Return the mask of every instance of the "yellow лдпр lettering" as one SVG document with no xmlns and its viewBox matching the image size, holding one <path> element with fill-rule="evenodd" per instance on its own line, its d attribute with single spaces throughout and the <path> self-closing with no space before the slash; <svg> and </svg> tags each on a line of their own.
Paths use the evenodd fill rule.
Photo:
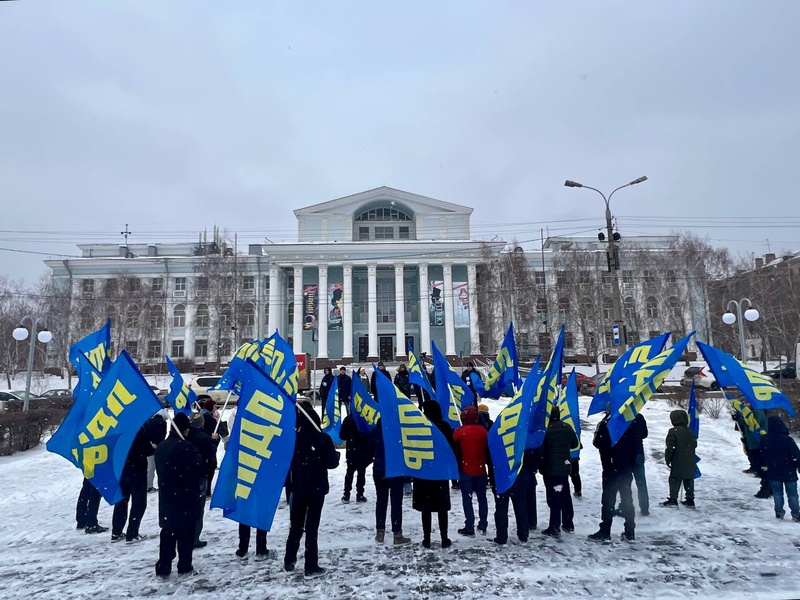
<svg viewBox="0 0 800 600">
<path fill-rule="evenodd" d="M 488 372 L 485 386 L 487 389 L 493 386 L 500 378 L 502 373 L 510 368 L 513 368 L 514 363 L 506 347 L 501 347 L 496 359 L 496 365 L 493 363 Z"/>
<path fill-rule="evenodd" d="M 416 470 L 421 469 L 424 460 L 431 460 L 435 457 L 433 450 L 434 445 L 430 423 L 419 411 L 416 407 L 410 404 L 400 404 L 399 409 L 399 417 L 401 432 L 401 442 L 405 464 L 410 468 Z"/>
<path fill-rule="evenodd" d="M 514 460 L 514 446 L 516 434 L 516 428 L 518 424 L 522 406 L 520 402 L 512 402 L 500 415 L 500 421 L 497 432 L 502 440 L 506 455 L 508 459 L 509 468 L 513 470 Z"/>
<path fill-rule="evenodd" d="M 269 459 L 273 452 L 268 448 L 273 439 L 284 432 L 280 425 L 284 403 L 282 396 L 278 394 L 271 396 L 256 390 L 247 404 L 241 421 L 240 436 L 240 448 L 238 456 L 237 485 L 234 493 L 235 497 L 245 499 L 249 497 L 250 490 L 255 482 L 262 459 Z M 255 422 L 248 417 L 248 413 L 267 421 L 267 425 Z"/>
</svg>

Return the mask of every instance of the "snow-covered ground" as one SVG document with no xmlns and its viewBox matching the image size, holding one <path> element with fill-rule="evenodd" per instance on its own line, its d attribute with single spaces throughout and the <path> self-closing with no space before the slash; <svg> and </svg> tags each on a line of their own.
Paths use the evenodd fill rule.
<svg viewBox="0 0 800 600">
<path fill-rule="evenodd" d="M 206 598 L 430 598 L 629 597 L 795 598 L 800 596 L 800 523 L 775 520 L 771 500 L 756 500 L 757 480 L 740 472 L 748 465 L 727 412 L 718 420 L 702 419 L 698 452 L 703 476 L 696 483 L 697 510 L 660 508 L 657 503 L 666 497 L 668 471 L 662 460 L 670 408 L 662 401 L 651 401 L 644 410 L 651 433 L 645 444 L 652 516 L 637 517 L 636 542 L 620 541 L 622 522 L 615 522 L 611 544 L 597 544 L 586 537 L 597 529 L 600 510 L 600 460 L 590 441 L 598 416 L 583 421 L 583 499 L 575 499 L 576 531 L 556 541 L 534 533 L 526 545 L 516 541 L 512 524 L 509 546 L 494 547 L 493 501 L 490 497 L 489 536 L 464 539 L 455 532 L 464 523 L 459 492 L 453 492 L 449 534 L 454 543 L 449 550 L 422 548 L 420 517 L 405 500 L 404 530 L 416 543 L 399 550 L 373 542 L 375 493 L 368 471 L 367 504 L 340 503 L 345 461 L 330 476 L 332 490 L 325 505 L 320 533 L 320 564 L 329 570 L 321 579 L 305 580 L 301 571 L 287 574 L 280 567 L 288 526 L 288 511 L 282 502 L 268 542 L 279 558 L 265 562 L 240 562 L 234 555 L 237 543 L 237 524 L 222 517 L 219 509 L 206 513 L 204 537 L 210 545 L 195 552 L 194 564 L 201 576 L 181 583 L 156 581 L 153 568 L 158 553 L 157 497 L 153 493 L 140 531 L 150 538 L 136 545 L 111 544 L 109 534 L 91 535 L 75 531 L 74 508 L 82 475 L 67 461 L 40 448 L 0 459 L 0 598 L 135 598 L 167 595 Z M 548 513 L 541 484 L 538 493 L 539 524 L 546 522 Z M 100 524 L 110 525 L 112 509 L 103 503 L 100 512 Z M 495 415 L 504 403 L 491 401 Z M 583 415 L 590 399 L 581 398 Z"/>
</svg>

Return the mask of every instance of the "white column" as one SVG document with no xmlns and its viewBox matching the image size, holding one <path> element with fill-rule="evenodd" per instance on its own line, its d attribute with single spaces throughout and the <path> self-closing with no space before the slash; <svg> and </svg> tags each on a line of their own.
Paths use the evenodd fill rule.
<svg viewBox="0 0 800 600">
<path fill-rule="evenodd" d="M 429 294 L 428 267 L 427 263 L 422 263 L 418 265 L 419 273 L 419 281 L 420 303 L 419 315 L 420 323 L 420 344 L 417 350 L 417 356 L 423 352 L 430 354 L 431 350 L 430 323 L 429 300 Z"/>
<path fill-rule="evenodd" d="M 368 304 L 368 360 L 376 359 L 379 357 L 378 350 L 377 312 L 377 285 L 376 277 L 377 265 L 371 264 L 367 266 L 368 272 L 368 296 L 367 300 Z"/>
<path fill-rule="evenodd" d="M 293 324 L 293 352 L 298 353 L 303 353 L 303 305 L 302 301 L 303 297 L 303 266 L 294 265 L 294 274 L 293 293 L 293 313 L 294 317 Z"/>
<path fill-rule="evenodd" d="M 327 303 L 328 281 L 328 272 L 327 265 L 319 265 L 318 270 L 318 358 L 328 358 L 328 318 Z"/>
<path fill-rule="evenodd" d="M 269 309 L 268 326 L 266 336 L 272 335 L 279 326 L 280 308 L 280 284 L 279 280 L 280 270 L 277 265 L 271 265 L 269 273 L 270 288 L 269 291 Z"/>
<path fill-rule="evenodd" d="M 452 264 L 443 264 L 443 273 L 444 287 L 443 294 L 445 325 L 445 354 L 449 356 L 456 356 L 455 343 L 454 310 L 453 301 Z"/>
<path fill-rule="evenodd" d="M 395 286 L 396 304 L 395 308 L 396 314 L 396 346 L 395 357 L 406 356 L 405 332 L 404 295 L 404 268 L 403 264 L 395 264 Z"/>
<path fill-rule="evenodd" d="M 471 354 L 480 354 L 480 342 L 479 327 L 477 299 L 476 264 L 470 264 L 467 266 L 468 276 L 468 287 L 469 317 Z"/>
<path fill-rule="evenodd" d="M 343 317 L 343 358 L 353 358 L 353 322 L 352 269 L 352 265 L 347 264 L 343 266 L 343 284 L 344 288 Z"/>
</svg>

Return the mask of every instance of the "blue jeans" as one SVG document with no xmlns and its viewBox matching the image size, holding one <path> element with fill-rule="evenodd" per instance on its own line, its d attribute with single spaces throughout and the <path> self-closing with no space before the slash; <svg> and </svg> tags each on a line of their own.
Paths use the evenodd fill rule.
<svg viewBox="0 0 800 600">
<path fill-rule="evenodd" d="M 790 511 L 793 518 L 800 518 L 800 504 L 798 501 L 797 481 L 789 481 L 785 482 L 779 481 L 770 481 L 770 483 L 773 494 L 776 516 L 782 516 L 785 514 L 784 507 L 784 485 L 786 490 L 786 495 Z"/>
<path fill-rule="evenodd" d="M 649 498 L 645 473 L 645 456 L 642 454 L 636 456 L 633 471 L 633 475 L 637 488 L 639 508 L 641 512 L 649 512 Z"/>
<path fill-rule="evenodd" d="M 478 529 L 486 530 L 488 517 L 488 508 L 486 492 L 487 486 L 487 476 L 472 476 L 461 473 L 459 481 L 463 507 L 465 518 L 465 528 L 469 531 L 474 531 L 474 523 L 475 519 L 472 499 L 473 493 L 477 496 L 479 513 Z"/>
</svg>

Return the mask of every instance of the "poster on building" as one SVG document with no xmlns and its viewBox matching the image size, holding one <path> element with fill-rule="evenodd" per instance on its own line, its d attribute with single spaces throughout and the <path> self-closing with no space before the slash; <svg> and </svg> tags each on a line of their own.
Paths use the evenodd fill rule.
<svg viewBox="0 0 800 600">
<path fill-rule="evenodd" d="M 303 300 L 303 330 L 313 330 L 316 326 L 318 302 L 318 285 L 307 285 L 304 287 Z"/>
<path fill-rule="evenodd" d="M 453 294 L 454 324 L 455 328 L 469 328 L 469 299 L 467 282 L 453 282 Z"/>
<path fill-rule="evenodd" d="M 343 283 L 332 283 L 328 285 L 328 297 L 327 295 L 328 305 L 327 307 L 329 312 L 328 325 L 328 330 L 343 330 L 342 316 L 343 300 Z"/>
<path fill-rule="evenodd" d="M 432 326 L 444 326 L 444 300 L 443 296 L 444 282 L 440 281 L 430 281 L 429 286 L 429 302 L 430 324 Z"/>
</svg>

